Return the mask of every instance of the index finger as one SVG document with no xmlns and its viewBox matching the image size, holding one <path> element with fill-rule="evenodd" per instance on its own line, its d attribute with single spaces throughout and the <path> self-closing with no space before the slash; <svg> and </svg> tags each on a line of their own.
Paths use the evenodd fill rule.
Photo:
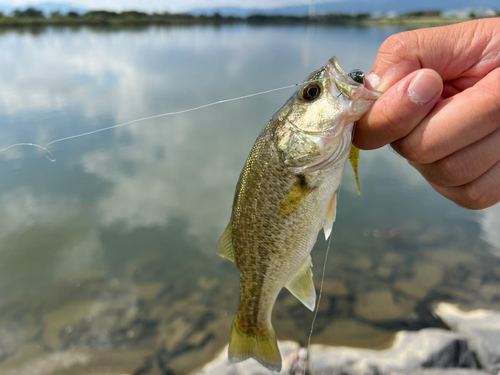
<svg viewBox="0 0 500 375">
<path fill-rule="evenodd" d="M 442 78 L 444 82 L 453 81 L 461 82 L 465 81 L 467 85 L 473 84 L 475 79 L 464 80 L 464 78 L 475 78 L 479 79 L 493 69 L 499 66 L 500 58 L 498 51 L 498 45 L 500 41 L 500 24 L 499 19 L 487 19 L 471 21 L 449 26 L 416 30 L 393 35 L 386 40 L 380 47 L 377 58 L 371 71 L 367 78 L 372 87 L 380 91 L 384 91 L 412 72 L 424 68 L 435 70 Z M 459 87 L 460 92 L 464 89 Z"/>
</svg>

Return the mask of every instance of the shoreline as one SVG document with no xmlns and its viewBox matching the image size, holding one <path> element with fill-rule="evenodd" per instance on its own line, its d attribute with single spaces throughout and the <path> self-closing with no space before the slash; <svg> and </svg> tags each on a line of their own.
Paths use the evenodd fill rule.
<svg viewBox="0 0 500 375">
<path fill-rule="evenodd" d="M 36 28 L 49 26 L 64 27 L 74 27 L 91 26 L 113 28 L 142 27 L 151 26 L 196 26 L 205 25 L 220 26 L 242 24 L 253 26 L 274 26 L 311 25 L 341 27 L 351 26 L 364 27 L 401 27 L 418 28 L 449 25 L 473 20 L 475 18 L 453 18 L 431 17 L 397 18 L 365 19 L 344 19 L 340 17 L 326 16 L 310 19 L 306 17 L 263 16 L 257 15 L 245 18 L 204 16 L 153 16 L 145 18 L 117 17 L 110 18 L 102 17 L 89 17 L 83 16 L 75 18 L 64 17 L 56 18 L 30 18 L 4 17 L 0 18 L 0 29 Z"/>
</svg>

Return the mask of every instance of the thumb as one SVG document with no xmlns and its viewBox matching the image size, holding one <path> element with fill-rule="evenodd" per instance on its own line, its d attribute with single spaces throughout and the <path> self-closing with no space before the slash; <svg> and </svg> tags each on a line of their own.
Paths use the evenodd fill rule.
<svg viewBox="0 0 500 375">
<path fill-rule="evenodd" d="M 373 149 L 378 148 L 408 135 L 426 116 L 432 109 L 438 100 L 443 90 L 443 83 L 439 74 L 431 69 L 422 69 L 410 74 L 389 88 L 375 103 L 365 116 L 357 122 L 353 143 L 361 149 Z"/>
</svg>

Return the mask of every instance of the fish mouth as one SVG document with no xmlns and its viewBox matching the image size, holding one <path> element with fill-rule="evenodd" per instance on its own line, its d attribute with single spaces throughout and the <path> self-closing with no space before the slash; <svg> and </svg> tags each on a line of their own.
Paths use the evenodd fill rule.
<svg viewBox="0 0 500 375">
<path fill-rule="evenodd" d="M 356 82 L 347 74 L 343 70 L 340 66 L 337 57 L 333 56 L 326 65 L 326 70 L 331 81 L 342 95 L 349 100 L 364 101 L 372 102 L 379 98 L 382 94 L 381 92 L 367 89 L 364 84 Z"/>
</svg>

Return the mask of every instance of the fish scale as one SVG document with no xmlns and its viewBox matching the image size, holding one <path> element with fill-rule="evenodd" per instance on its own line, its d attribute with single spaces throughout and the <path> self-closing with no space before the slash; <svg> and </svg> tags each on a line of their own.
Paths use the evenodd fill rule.
<svg viewBox="0 0 500 375">
<path fill-rule="evenodd" d="M 337 195 L 351 147 L 354 124 L 371 106 L 380 93 L 366 89 L 363 84 L 345 74 L 334 57 L 323 67 L 312 73 L 293 95 L 274 115 L 258 137 L 246 162 L 237 184 L 230 221 L 219 243 L 218 254 L 234 262 L 240 272 L 240 294 L 238 311 L 233 324 L 229 348 L 229 359 L 233 362 L 254 358 L 269 369 L 277 371 L 281 370 L 281 358 L 271 320 L 272 309 L 280 291 L 284 286 L 307 307 L 313 311 L 316 296 L 312 278 L 310 252 L 315 244 L 318 233 L 323 226 L 328 237 L 335 217 Z"/>
</svg>

